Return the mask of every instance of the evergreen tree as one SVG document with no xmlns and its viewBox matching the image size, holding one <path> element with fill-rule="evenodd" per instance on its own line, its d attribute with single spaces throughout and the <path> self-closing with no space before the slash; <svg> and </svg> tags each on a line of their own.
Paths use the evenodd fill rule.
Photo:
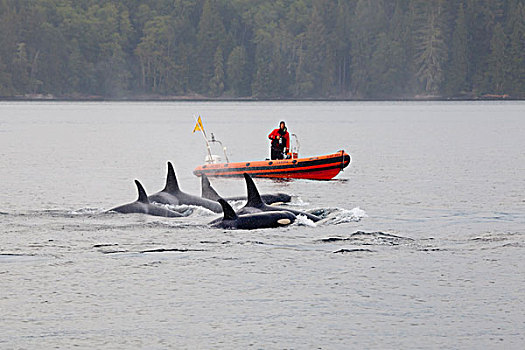
<svg viewBox="0 0 525 350">
<path fill-rule="evenodd" d="M 407 88 L 409 78 L 407 68 L 408 59 L 406 51 L 403 49 L 406 45 L 406 41 L 408 33 L 406 23 L 404 5 L 402 1 L 396 1 L 394 11 L 387 31 L 379 34 L 376 49 L 373 54 L 370 64 L 371 68 L 370 77 L 370 82 L 367 94 L 375 97 L 384 98 L 389 96 L 394 97 L 398 97 L 403 95 Z"/>
<path fill-rule="evenodd" d="M 310 39 L 312 44 L 320 49 L 313 51 L 313 62 L 318 68 L 316 74 L 317 75 L 315 83 L 318 87 L 315 92 L 315 96 L 324 97 L 331 97 L 337 90 L 336 68 L 337 60 L 337 50 L 338 46 L 335 39 L 336 27 L 336 22 L 332 20 L 337 17 L 337 3 L 333 0 L 326 1 L 324 0 L 315 0 L 313 4 L 312 18 L 311 23 L 307 31 L 307 35 Z M 319 21 L 316 30 L 315 21 Z M 319 19 L 315 19 L 318 15 Z"/>
<path fill-rule="evenodd" d="M 314 6 L 308 27 L 304 39 L 304 45 L 300 52 L 300 61 L 296 76 L 296 80 L 299 84 L 296 88 L 297 97 L 311 96 L 313 93 L 318 94 L 324 92 L 315 89 L 320 89 L 322 85 L 325 61 L 327 52 L 326 31 L 320 12 L 319 6 Z"/>
<path fill-rule="evenodd" d="M 416 40 L 416 57 L 415 61 L 418 69 L 417 74 L 418 79 L 423 85 L 423 91 L 427 94 L 436 94 L 443 79 L 443 66 L 446 59 L 446 48 L 444 40 L 442 26 L 442 13 L 441 0 L 427 5 L 427 2 L 420 2 L 419 7 L 418 17 L 419 22 Z"/>
<path fill-rule="evenodd" d="M 273 97 L 275 96 L 275 85 L 274 81 L 271 76 L 270 66 L 264 62 L 259 57 L 259 63 L 257 66 L 256 75 L 253 82 L 252 86 L 253 96 L 258 98 Z"/>
<path fill-rule="evenodd" d="M 85 93 L 91 93 L 86 86 L 91 84 L 86 84 L 89 78 L 86 72 L 88 64 L 84 59 L 79 47 L 78 43 L 75 39 L 70 42 L 69 46 L 69 50 L 67 62 L 67 69 L 69 73 L 68 78 L 68 87 L 72 90 L 78 93 L 82 92 Z"/>
<path fill-rule="evenodd" d="M 353 93 L 358 96 L 368 96 L 371 87 L 370 85 L 371 79 L 370 79 L 373 69 L 370 63 L 375 52 L 380 34 L 386 30 L 386 19 L 384 10 L 385 8 L 383 1 L 358 0 L 356 5 L 352 30 L 351 42 L 352 52 L 351 77 Z"/>
<path fill-rule="evenodd" d="M 0 55 L 0 97 L 12 96 L 12 86 L 11 77 L 9 73 L 7 71 L 6 65 L 2 62 L 2 58 Z"/>
<path fill-rule="evenodd" d="M 223 59 L 223 55 L 221 47 L 218 47 L 214 56 L 214 75 L 209 83 L 210 88 L 210 92 L 212 96 L 219 96 L 223 94 L 224 88 L 224 76 Z"/>
<path fill-rule="evenodd" d="M 444 86 L 444 91 L 446 95 L 453 96 L 459 95 L 467 91 L 469 87 L 467 82 L 468 74 L 468 41 L 466 24 L 463 3 L 460 2 L 451 44 L 449 51 L 449 59 Z"/>
<path fill-rule="evenodd" d="M 23 92 L 28 93 L 32 91 L 29 73 L 30 69 L 30 63 L 28 57 L 25 43 L 18 43 L 14 57 L 12 69 L 15 77 L 14 86 L 15 91 Z"/>
<path fill-rule="evenodd" d="M 490 42 L 490 54 L 488 58 L 488 69 L 486 73 L 486 82 L 484 92 L 495 94 L 503 94 L 505 81 L 507 77 L 508 66 L 508 62 L 505 56 L 507 42 L 507 38 L 500 23 L 496 24 L 492 38 Z"/>
<path fill-rule="evenodd" d="M 31 86 L 31 93 L 39 92 L 53 94 L 62 94 L 67 88 L 68 79 L 67 74 L 64 70 L 64 63 L 67 59 L 68 55 L 66 48 L 64 44 L 65 39 L 59 29 L 46 22 L 41 25 L 38 36 L 39 42 L 32 45 L 34 50 L 32 54 L 30 74 Z"/>
<path fill-rule="evenodd" d="M 485 88 L 487 84 L 486 80 L 487 76 L 488 62 L 488 57 L 490 53 L 490 42 L 496 22 L 502 15 L 502 10 L 504 7 L 501 0 L 466 0 L 466 13 L 467 25 L 469 33 L 469 46 L 468 50 L 469 54 L 469 73 L 468 80 L 471 81 L 472 90 L 477 93 Z"/>
<path fill-rule="evenodd" d="M 336 66 L 335 68 L 337 76 L 337 93 L 342 96 L 346 95 L 350 87 L 350 65 L 351 61 L 350 48 L 351 26 L 351 10 L 347 1 L 343 0 L 338 0 L 336 15 L 335 44 Z"/>
<path fill-rule="evenodd" d="M 304 48 L 304 35 L 302 35 L 298 38 L 300 43 L 297 52 L 298 61 L 296 70 L 295 75 L 295 82 L 292 88 L 293 90 L 293 95 L 296 97 L 306 96 L 313 90 L 314 86 L 314 78 L 311 73 L 309 67 L 308 57 Z"/>
<path fill-rule="evenodd" d="M 176 83 L 176 67 L 173 58 L 173 46 L 175 35 L 170 16 L 158 16 L 147 22 L 144 31 L 144 35 L 137 47 L 135 52 L 141 64 L 142 87 L 146 92 L 162 93 L 171 92 L 175 89 Z"/>
<path fill-rule="evenodd" d="M 247 70 L 248 59 L 247 55 L 246 50 L 243 46 L 238 46 L 233 49 L 228 58 L 227 63 L 227 79 L 229 88 L 231 89 L 236 96 L 250 96 L 249 80 L 249 76 Z"/>
<path fill-rule="evenodd" d="M 214 76 L 214 55 L 217 51 L 218 46 L 224 47 L 226 39 L 226 32 L 222 21 L 219 15 L 219 11 L 216 0 L 206 0 L 203 6 L 202 14 L 198 26 L 199 30 L 197 36 L 197 40 L 199 44 L 198 55 L 196 62 L 201 76 L 201 80 L 197 88 L 200 92 L 207 93 L 209 92 L 209 82 Z"/>
<path fill-rule="evenodd" d="M 508 59 L 509 69 L 507 78 L 504 84 L 505 91 L 516 97 L 525 97 L 525 13 L 525 5 L 522 1 L 514 0 L 509 7 L 509 14 L 507 23 L 508 32 L 510 33 L 509 37 L 510 43 L 508 47 Z"/>
</svg>

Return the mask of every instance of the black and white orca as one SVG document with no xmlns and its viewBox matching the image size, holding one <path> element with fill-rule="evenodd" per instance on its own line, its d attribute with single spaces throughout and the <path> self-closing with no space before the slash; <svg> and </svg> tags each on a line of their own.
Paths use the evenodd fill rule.
<svg viewBox="0 0 525 350">
<path fill-rule="evenodd" d="M 254 182 L 252 178 L 246 173 L 244 173 L 244 177 L 246 182 L 247 188 L 247 195 L 248 199 L 246 205 L 237 211 L 237 214 L 246 214 L 259 212 L 276 211 L 286 211 L 292 213 L 297 216 L 302 215 L 306 217 L 314 222 L 321 220 L 318 216 L 301 211 L 287 208 L 286 207 L 270 206 L 264 203 Z"/>
<path fill-rule="evenodd" d="M 109 210 L 110 211 L 127 214 L 132 213 L 141 213 L 155 216 L 170 217 L 178 217 L 185 216 L 179 213 L 160 206 L 155 205 L 151 203 L 143 187 L 139 181 L 135 180 L 138 192 L 138 199 L 134 202 L 120 206 L 114 208 Z"/>
<path fill-rule="evenodd" d="M 215 220 L 211 223 L 212 227 L 215 227 L 227 229 L 244 229 L 248 230 L 252 229 L 273 228 L 286 226 L 294 222 L 297 216 L 289 212 L 281 211 L 275 211 L 261 212 L 243 215 L 237 215 L 231 206 L 224 199 L 220 198 L 218 201 L 223 209 L 224 215 L 221 220 Z"/>
<path fill-rule="evenodd" d="M 168 161 L 168 171 L 166 180 L 166 184 L 164 189 L 148 197 L 150 201 L 158 203 L 174 205 L 189 205 L 200 206 L 210 210 L 216 213 L 222 213 L 222 206 L 216 201 L 188 194 L 180 190 L 180 189 L 172 163 Z"/>
</svg>

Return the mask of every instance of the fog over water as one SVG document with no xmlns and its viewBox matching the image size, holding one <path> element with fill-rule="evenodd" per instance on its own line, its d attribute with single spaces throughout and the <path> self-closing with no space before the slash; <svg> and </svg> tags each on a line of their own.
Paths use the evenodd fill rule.
<svg viewBox="0 0 525 350">
<path fill-rule="evenodd" d="M 1 102 L 0 107 L 0 177 L 2 184 L 0 207 L 0 317 L 0 349 L 37 348 L 276 348 L 380 348 L 492 348 L 521 349 L 525 340 L 525 102 L 205 102 L 25 103 Z M 134 179 L 140 179 L 149 195 L 164 187 L 167 160 L 173 162 L 183 191 L 200 194 L 200 181 L 191 171 L 205 160 L 203 136 L 191 133 L 195 125 L 194 115 L 201 115 L 207 131 L 226 144 L 231 162 L 263 159 L 269 156 L 268 134 L 282 119 L 301 141 L 301 156 L 328 154 L 345 148 L 353 162 L 332 181 L 254 179 L 261 192 L 283 192 L 294 195 L 289 207 L 319 213 L 325 218 L 316 225 L 303 218 L 287 228 L 246 231 L 215 230 L 206 225 L 218 215 L 204 209 L 185 207 L 187 218 L 171 218 L 104 213 L 108 209 L 137 199 Z M 225 196 L 245 194 L 243 179 L 210 179 L 217 192 Z"/>
</svg>

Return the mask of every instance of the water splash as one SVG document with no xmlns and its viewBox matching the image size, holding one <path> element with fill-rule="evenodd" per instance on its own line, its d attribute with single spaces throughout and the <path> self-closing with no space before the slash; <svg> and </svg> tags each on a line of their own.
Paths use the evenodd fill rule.
<svg viewBox="0 0 525 350">
<path fill-rule="evenodd" d="M 311 212 L 312 214 L 320 216 L 322 219 L 320 222 L 324 224 L 335 225 L 346 223 L 355 222 L 359 222 L 363 218 L 368 217 L 365 211 L 357 207 L 350 210 L 346 209 L 339 208 L 335 208 L 317 209 Z"/>
<path fill-rule="evenodd" d="M 310 219 L 304 215 L 298 215 L 296 220 L 294 224 L 300 226 L 316 227 L 317 225 Z"/>
<path fill-rule="evenodd" d="M 235 211 L 236 211 L 241 208 L 246 204 L 246 200 L 236 200 L 234 201 L 228 201 L 228 202 L 232 207 Z"/>
<path fill-rule="evenodd" d="M 212 211 L 203 207 L 191 205 L 165 205 L 168 209 L 176 211 L 186 216 L 199 217 L 210 217 L 215 216 L 220 214 L 215 213 Z"/>
<path fill-rule="evenodd" d="M 292 200 L 288 203 L 285 204 L 292 206 L 297 206 L 302 207 L 307 206 L 311 203 L 309 203 L 305 201 L 301 198 L 300 197 L 292 196 Z"/>
<path fill-rule="evenodd" d="M 72 215 L 96 215 L 101 214 L 105 211 L 104 209 L 96 208 L 81 208 L 79 209 L 67 212 L 67 214 Z"/>
</svg>

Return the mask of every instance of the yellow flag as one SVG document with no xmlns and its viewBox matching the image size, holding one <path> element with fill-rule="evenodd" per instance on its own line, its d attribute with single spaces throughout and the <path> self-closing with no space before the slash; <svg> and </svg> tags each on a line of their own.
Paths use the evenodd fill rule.
<svg viewBox="0 0 525 350">
<path fill-rule="evenodd" d="M 193 133 L 196 131 L 204 131 L 204 129 L 202 123 L 201 118 L 199 115 L 197 122 L 193 131 Z"/>
</svg>

